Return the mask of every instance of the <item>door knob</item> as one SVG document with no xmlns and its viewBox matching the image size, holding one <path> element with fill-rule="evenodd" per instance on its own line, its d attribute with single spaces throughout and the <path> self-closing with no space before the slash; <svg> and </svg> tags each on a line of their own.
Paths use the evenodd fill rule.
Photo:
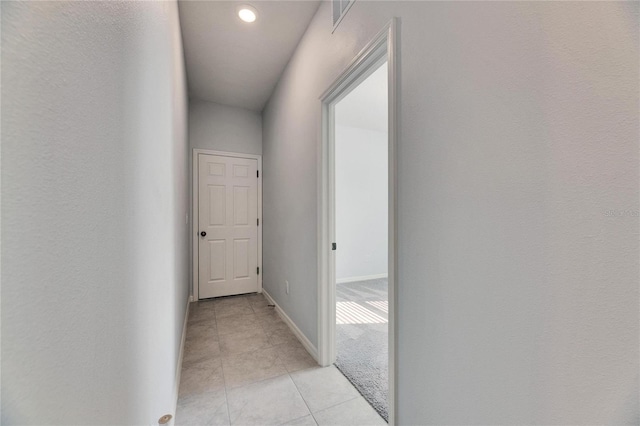
<svg viewBox="0 0 640 426">
<path fill-rule="evenodd" d="M 206 232 L 204 231 L 203 231 L 199 234 L 203 237 L 207 236 L 206 235 Z"/>
</svg>

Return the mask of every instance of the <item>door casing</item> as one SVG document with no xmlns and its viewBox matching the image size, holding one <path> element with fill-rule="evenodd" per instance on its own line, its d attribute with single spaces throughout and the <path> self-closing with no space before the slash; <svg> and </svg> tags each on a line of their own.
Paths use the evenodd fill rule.
<svg viewBox="0 0 640 426">
<path fill-rule="evenodd" d="M 193 300 L 199 300 L 199 242 L 198 238 L 199 230 L 198 203 L 199 194 L 198 187 L 198 156 L 201 154 L 250 159 L 257 159 L 258 167 L 258 217 L 259 221 L 258 228 L 258 255 L 257 264 L 259 269 L 258 280 L 258 292 L 262 294 L 263 285 L 262 274 L 263 276 L 262 261 L 262 228 L 263 224 L 262 215 L 262 156 L 258 155 L 228 152 L 202 149 L 193 149 L 192 156 L 192 215 L 192 231 L 191 235 L 192 247 L 192 288 Z"/>
<path fill-rule="evenodd" d="M 395 382 L 397 375 L 396 355 L 397 317 L 397 302 L 396 298 L 398 285 L 397 274 L 397 178 L 396 155 L 398 136 L 398 57 L 397 40 L 398 23 L 395 17 L 361 51 L 320 97 L 321 105 L 321 131 L 318 147 L 318 220 L 317 228 L 318 256 L 318 363 L 323 366 L 331 365 L 335 360 L 336 333 L 335 328 L 336 291 L 335 286 L 335 254 L 331 246 L 335 237 L 335 183 L 334 160 L 335 145 L 334 122 L 334 106 L 377 69 L 380 64 L 386 61 L 388 68 L 388 210 L 388 257 L 389 337 L 389 425 L 397 424 L 396 410 L 397 398 Z"/>
</svg>

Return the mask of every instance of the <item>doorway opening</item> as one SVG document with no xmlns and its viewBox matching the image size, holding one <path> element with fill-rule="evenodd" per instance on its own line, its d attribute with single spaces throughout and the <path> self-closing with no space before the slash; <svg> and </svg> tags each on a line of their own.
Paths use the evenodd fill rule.
<svg viewBox="0 0 640 426">
<path fill-rule="evenodd" d="M 395 274 L 396 256 L 396 201 L 395 194 L 396 94 L 395 21 L 391 21 L 357 57 L 322 96 L 322 134 L 319 161 L 320 174 L 318 239 L 319 325 L 318 353 L 321 366 L 335 364 L 369 402 L 390 424 L 394 424 L 395 390 L 395 297 L 397 282 Z"/>
<path fill-rule="evenodd" d="M 388 416 L 388 284 L 388 139 L 387 62 L 385 61 L 370 75 L 336 104 L 334 109 L 335 181 L 335 236 L 339 248 L 336 252 L 336 367 L 348 378 L 371 405 L 386 420 Z"/>
</svg>

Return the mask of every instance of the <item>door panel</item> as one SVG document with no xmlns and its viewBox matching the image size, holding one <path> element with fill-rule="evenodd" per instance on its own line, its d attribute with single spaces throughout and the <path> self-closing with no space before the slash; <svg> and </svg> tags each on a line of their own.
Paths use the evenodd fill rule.
<svg viewBox="0 0 640 426">
<path fill-rule="evenodd" d="M 234 192 L 234 226 L 249 226 L 249 200 L 250 188 L 244 187 L 234 186 L 233 190 Z"/>
<path fill-rule="evenodd" d="M 226 240 L 209 240 L 209 258 L 210 262 L 209 271 L 209 281 L 224 281 L 226 276 L 225 264 L 226 258 Z"/>
<path fill-rule="evenodd" d="M 234 279 L 244 278 L 248 277 L 250 272 L 249 259 L 249 239 L 236 239 L 234 242 Z"/>
<path fill-rule="evenodd" d="M 240 165 L 234 164 L 233 168 L 234 172 L 234 177 L 243 177 L 245 178 L 249 176 L 249 167 L 242 165 Z"/>
<path fill-rule="evenodd" d="M 209 185 L 209 226 L 225 226 L 226 222 L 226 193 L 224 185 Z"/>
<path fill-rule="evenodd" d="M 212 176 L 224 176 L 225 174 L 226 165 L 223 163 L 222 163 L 213 162 L 209 163 L 209 175 Z"/>
<path fill-rule="evenodd" d="M 258 197 L 257 160 L 202 154 L 198 154 L 199 173 L 198 180 L 199 246 L 198 262 L 199 266 L 198 295 L 199 299 L 254 292 L 258 291 L 258 223 Z"/>
</svg>

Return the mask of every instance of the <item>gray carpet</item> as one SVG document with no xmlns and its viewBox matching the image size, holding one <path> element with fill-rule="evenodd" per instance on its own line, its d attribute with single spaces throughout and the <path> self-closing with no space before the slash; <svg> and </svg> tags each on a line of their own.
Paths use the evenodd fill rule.
<svg viewBox="0 0 640 426">
<path fill-rule="evenodd" d="M 386 278 L 342 284 L 337 284 L 336 298 L 339 312 L 336 328 L 337 340 L 337 353 L 335 365 L 353 384 L 363 396 L 382 417 L 388 422 L 388 323 L 381 321 L 389 319 L 385 308 L 385 303 L 388 299 L 388 287 Z"/>
</svg>

